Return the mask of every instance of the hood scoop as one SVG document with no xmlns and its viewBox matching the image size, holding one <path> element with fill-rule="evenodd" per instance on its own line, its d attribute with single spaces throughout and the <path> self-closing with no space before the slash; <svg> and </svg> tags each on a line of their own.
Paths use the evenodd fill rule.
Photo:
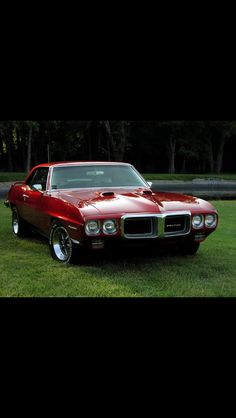
<svg viewBox="0 0 236 418">
<path fill-rule="evenodd" d="M 114 197 L 115 195 L 115 193 L 111 191 L 106 191 L 108 192 L 102 192 L 100 195 L 103 197 Z"/>
<path fill-rule="evenodd" d="M 154 193 L 150 190 L 142 190 L 141 193 L 142 195 L 146 195 L 150 196 Z"/>
</svg>

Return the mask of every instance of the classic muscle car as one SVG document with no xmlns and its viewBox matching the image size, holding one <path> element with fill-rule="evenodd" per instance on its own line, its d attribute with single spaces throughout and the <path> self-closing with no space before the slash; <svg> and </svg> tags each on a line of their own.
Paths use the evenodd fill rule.
<svg viewBox="0 0 236 418">
<path fill-rule="evenodd" d="M 191 255 L 195 254 L 201 242 L 217 228 L 218 216 L 216 211 L 210 203 L 198 198 L 181 194 L 160 192 L 152 192 L 151 187 L 131 164 L 114 162 L 61 162 L 41 164 L 33 168 L 24 181 L 14 183 L 10 189 L 5 204 L 12 209 L 12 230 L 15 237 L 24 237 L 32 228 L 48 238 L 52 257 L 62 263 L 69 263 L 80 258 L 80 250 L 99 250 L 116 245 L 132 245 L 143 243 L 153 246 L 163 244 L 178 249 L 182 254 Z"/>
</svg>

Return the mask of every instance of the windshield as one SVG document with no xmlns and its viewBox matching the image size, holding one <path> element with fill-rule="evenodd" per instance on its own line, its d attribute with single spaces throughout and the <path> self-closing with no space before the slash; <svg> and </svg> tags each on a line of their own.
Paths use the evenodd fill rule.
<svg viewBox="0 0 236 418">
<path fill-rule="evenodd" d="M 95 187 L 99 188 L 108 187 L 146 187 L 148 186 L 132 166 L 118 165 L 92 165 L 90 166 L 82 165 L 80 166 L 72 166 L 54 167 L 52 172 L 51 187 L 52 190 L 63 189 L 86 188 Z"/>
</svg>

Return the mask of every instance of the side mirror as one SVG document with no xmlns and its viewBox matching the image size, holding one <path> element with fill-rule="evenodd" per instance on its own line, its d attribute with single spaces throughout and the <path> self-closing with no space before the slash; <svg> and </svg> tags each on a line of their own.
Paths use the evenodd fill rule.
<svg viewBox="0 0 236 418">
<path fill-rule="evenodd" d="M 151 181 L 147 181 L 148 184 L 151 189 L 153 183 Z"/>
<path fill-rule="evenodd" d="M 40 184 L 34 184 L 32 187 L 33 190 L 38 191 L 42 191 L 42 185 Z"/>
</svg>

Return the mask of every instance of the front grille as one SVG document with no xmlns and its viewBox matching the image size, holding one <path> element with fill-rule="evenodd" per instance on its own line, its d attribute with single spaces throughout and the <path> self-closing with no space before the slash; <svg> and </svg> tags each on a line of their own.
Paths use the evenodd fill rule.
<svg viewBox="0 0 236 418">
<path fill-rule="evenodd" d="M 148 235 L 152 234 L 153 228 L 153 219 L 151 218 L 130 218 L 125 220 L 124 225 L 124 231 L 125 235 Z"/>
<path fill-rule="evenodd" d="M 129 239 L 163 238 L 173 237 L 177 236 L 181 236 L 189 234 L 191 229 L 191 215 L 190 211 L 183 211 L 179 212 L 170 212 L 163 214 L 146 214 L 142 215 L 134 214 L 129 214 L 122 216 L 121 221 L 121 233 L 122 237 Z"/>
<path fill-rule="evenodd" d="M 181 215 L 177 216 L 167 216 L 165 219 L 165 227 L 164 232 L 169 234 L 181 232 L 186 230 L 187 223 L 188 217 Z"/>
</svg>

